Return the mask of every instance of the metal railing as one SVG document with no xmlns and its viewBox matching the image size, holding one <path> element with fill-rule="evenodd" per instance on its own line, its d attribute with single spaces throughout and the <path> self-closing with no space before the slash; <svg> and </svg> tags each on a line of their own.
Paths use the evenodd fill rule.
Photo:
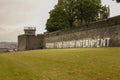
<svg viewBox="0 0 120 80">
<path fill-rule="evenodd" d="M 36 27 L 24 27 L 24 30 L 36 30 Z"/>
</svg>

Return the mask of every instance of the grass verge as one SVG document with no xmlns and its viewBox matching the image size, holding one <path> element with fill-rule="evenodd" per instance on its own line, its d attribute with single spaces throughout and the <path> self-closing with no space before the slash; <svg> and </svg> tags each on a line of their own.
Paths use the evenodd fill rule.
<svg viewBox="0 0 120 80">
<path fill-rule="evenodd" d="M 119 47 L 117 48 L 87 48 L 69 49 L 50 49 L 42 50 L 26 51 L 11 53 L 0 54 L 0 80 L 120 80 L 120 49 Z"/>
</svg>

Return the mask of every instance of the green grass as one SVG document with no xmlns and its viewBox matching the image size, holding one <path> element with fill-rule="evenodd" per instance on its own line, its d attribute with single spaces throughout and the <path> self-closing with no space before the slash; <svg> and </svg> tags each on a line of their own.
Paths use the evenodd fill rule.
<svg viewBox="0 0 120 80">
<path fill-rule="evenodd" d="M 72 49 L 49 49 L 43 50 L 25 51 L 21 52 L 9 53 L 0 54 L 0 80 L 120 80 L 120 49 L 119 47 L 117 48 L 90 48 Z"/>
</svg>

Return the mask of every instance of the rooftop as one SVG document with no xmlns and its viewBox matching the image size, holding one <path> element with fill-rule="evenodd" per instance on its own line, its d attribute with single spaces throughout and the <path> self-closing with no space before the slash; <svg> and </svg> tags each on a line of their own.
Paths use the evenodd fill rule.
<svg viewBox="0 0 120 80">
<path fill-rule="evenodd" d="M 36 27 L 24 27 L 24 30 L 36 30 Z"/>
</svg>

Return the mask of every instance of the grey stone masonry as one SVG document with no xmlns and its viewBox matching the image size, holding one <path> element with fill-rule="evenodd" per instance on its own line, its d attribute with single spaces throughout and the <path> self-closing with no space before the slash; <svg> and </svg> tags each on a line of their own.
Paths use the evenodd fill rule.
<svg viewBox="0 0 120 80">
<path fill-rule="evenodd" d="M 111 18 L 100 21 L 86 25 L 81 26 L 76 28 L 72 28 L 58 31 L 49 33 L 46 33 L 44 34 L 45 38 L 44 36 L 45 42 L 45 48 L 77 48 L 94 47 L 120 47 L 120 16 L 116 16 L 116 17 Z"/>
<path fill-rule="evenodd" d="M 49 48 L 47 49 L 54 48 L 84 48 L 101 47 L 120 47 L 120 16 L 115 16 L 117 17 L 114 17 L 100 21 L 95 22 L 90 24 L 84 25 L 74 28 L 72 28 L 61 30 L 54 32 L 47 32 L 43 34 L 39 35 L 21 35 L 18 36 L 18 50 L 27 50 L 40 49 Z"/>
</svg>

